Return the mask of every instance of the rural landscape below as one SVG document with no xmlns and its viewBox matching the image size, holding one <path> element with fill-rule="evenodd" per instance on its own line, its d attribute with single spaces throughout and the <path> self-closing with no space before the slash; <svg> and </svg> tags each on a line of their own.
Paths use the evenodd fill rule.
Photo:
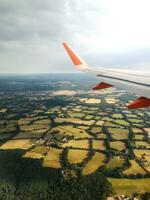
<svg viewBox="0 0 150 200">
<path fill-rule="evenodd" d="M 0 179 L 0 199 L 21 200 L 49 199 L 54 200 L 58 199 L 73 200 L 94 200 L 112 199 L 116 196 L 126 196 L 131 199 L 134 197 L 141 199 L 144 194 L 150 192 L 150 108 L 131 110 L 126 109 L 127 104 L 137 98 L 135 94 L 129 93 L 119 88 L 115 88 L 97 91 L 93 91 L 92 87 L 101 81 L 86 74 L 48 74 L 46 75 L 30 75 L 20 76 L 14 75 L 0 76 Z"/>
</svg>

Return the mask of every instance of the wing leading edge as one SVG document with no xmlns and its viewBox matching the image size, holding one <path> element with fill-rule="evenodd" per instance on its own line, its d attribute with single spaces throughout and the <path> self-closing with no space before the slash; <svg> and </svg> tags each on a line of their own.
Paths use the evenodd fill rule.
<svg viewBox="0 0 150 200">
<path fill-rule="evenodd" d="M 95 74 L 96 76 L 100 77 L 102 82 L 97 85 L 98 86 L 93 87 L 94 90 L 104 89 L 110 87 L 116 86 L 131 92 L 134 92 L 140 96 L 141 97 L 131 103 L 127 106 L 129 110 L 130 109 L 141 108 L 150 106 L 150 72 L 145 73 L 141 71 L 123 70 L 119 69 L 101 68 L 103 67 L 98 68 L 88 67 L 88 66 L 85 61 L 79 57 L 77 53 L 65 42 L 63 43 L 62 43 L 69 56 L 73 62 L 76 68 L 81 71 L 91 72 Z"/>
</svg>

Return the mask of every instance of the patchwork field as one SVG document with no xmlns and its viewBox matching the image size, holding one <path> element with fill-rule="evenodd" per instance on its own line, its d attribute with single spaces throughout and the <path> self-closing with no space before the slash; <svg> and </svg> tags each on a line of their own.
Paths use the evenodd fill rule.
<svg viewBox="0 0 150 200">
<path fill-rule="evenodd" d="M 102 153 L 96 152 L 94 156 L 92 158 L 86 165 L 82 172 L 83 175 L 87 175 L 95 172 L 100 166 L 104 165 L 105 155 Z"/>
<path fill-rule="evenodd" d="M 73 149 L 75 150 L 70 149 L 68 153 L 68 160 L 70 164 L 74 164 L 81 163 L 87 156 L 88 151 L 84 150 L 79 150 Z"/>
<path fill-rule="evenodd" d="M 100 99 L 92 98 L 83 98 L 81 99 L 80 100 L 80 101 L 88 104 L 100 104 L 101 102 L 101 100 Z"/>
<path fill-rule="evenodd" d="M 150 148 L 150 144 L 148 142 L 142 141 L 135 141 L 135 145 L 137 149 L 138 148 L 142 147 L 143 149 L 143 147 L 146 148 Z"/>
<path fill-rule="evenodd" d="M 92 140 L 92 149 L 97 150 L 105 150 L 105 148 L 104 141 L 102 140 Z"/>
<path fill-rule="evenodd" d="M 10 140 L 5 143 L 1 146 L 0 145 L 0 149 L 4 149 L 2 150 L 9 149 L 28 149 L 34 145 L 32 144 L 36 141 L 35 140 L 27 139 L 19 139 L 17 140 Z"/>
<path fill-rule="evenodd" d="M 65 135 L 74 136 L 75 139 L 87 138 L 91 138 L 92 136 L 87 133 L 86 130 L 76 127 L 70 126 L 58 126 L 55 128 L 51 129 L 50 133 L 59 132 L 61 134 Z"/>
<path fill-rule="evenodd" d="M 108 178 L 108 179 L 112 185 L 114 190 L 117 194 L 130 194 L 128 195 L 135 193 L 139 193 L 150 192 L 150 186 L 149 188 L 150 182 L 150 178 L 136 179 L 126 179 L 112 178 Z"/>
<path fill-rule="evenodd" d="M 145 170 L 143 170 L 143 168 L 134 160 L 130 160 L 130 162 L 131 166 L 123 172 L 123 173 L 127 175 L 131 175 L 144 174 L 142 175 L 146 174 Z"/>
<path fill-rule="evenodd" d="M 123 140 L 128 138 L 129 130 L 127 129 L 113 128 L 108 128 L 108 132 L 110 133 L 114 140 Z"/>
<path fill-rule="evenodd" d="M 89 126 L 94 124 L 95 120 L 82 120 L 78 118 L 57 118 L 53 120 L 56 122 L 54 123 L 69 123 L 81 125 L 88 125 Z"/>
<path fill-rule="evenodd" d="M 67 147 L 81 149 L 89 149 L 89 144 L 87 139 L 83 140 L 70 140 L 69 142 L 65 143 L 64 143 L 60 146 L 64 148 Z"/>
<path fill-rule="evenodd" d="M 62 154 L 62 150 L 60 149 L 51 148 L 47 154 L 44 158 L 43 165 L 43 167 L 57 168 L 61 168 L 60 158 L 61 152 Z"/>
<path fill-rule="evenodd" d="M 106 168 L 115 168 L 122 167 L 123 163 L 124 163 L 124 159 L 116 157 L 112 157 L 114 158 L 110 158 L 109 162 L 106 164 Z"/>
<path fill-rule="evenodd" d="M 118 141 L 111 141 L 110 144 L 110 148 L 120 151 L 124 150 L 125 149 L 125 145 L 124 142 Z"/>
</svg>

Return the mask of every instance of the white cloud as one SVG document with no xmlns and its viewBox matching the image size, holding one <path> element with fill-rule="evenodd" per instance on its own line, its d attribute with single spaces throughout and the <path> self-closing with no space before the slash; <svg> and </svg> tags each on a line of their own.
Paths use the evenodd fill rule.
<svg viewBox="0 0 150 200">
<path fill-rule="evenodd" d="M 91 64 L 96 65 L 107 65 L 112 64 L 129 66 L 129 62 L 133 65 L 150 63 L 149 55 L 150 41 L 150 28 L 149 24 L 150 14 L 149 10 L 150 4 L 150 0 L 92 0 L 54 0 L 56 1 L 48 0 L 43 1 L 39 0 L 34 1 L 32 0 L 15 0 L 11 1 L 7 0 L 0 0 L 0 23 L 1 27 L 0 38 L 0 72 L 44 72 L 56 72 L 72 71 L 73 69 L 68 58 L 63 49 L 60 45 L 61 41 L 66 40 Z"/>
</svg>

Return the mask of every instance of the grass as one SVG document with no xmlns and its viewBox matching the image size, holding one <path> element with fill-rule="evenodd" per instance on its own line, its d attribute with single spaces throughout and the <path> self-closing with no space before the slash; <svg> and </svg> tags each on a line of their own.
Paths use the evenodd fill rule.
<svg viewBox="0 0 150 200">
<path fill-rule="evenodd" d="M 0 130 L 0 134 L 3 133 L 8 133 L 16 131 L 16 127 L 1 127 Z"/>
<path fill-rule="evenodd" d="M 80 149 L 89 149 L 89 147 L 88 140 L 86 139 L 84 140 L 70 140 L 69 142 L 65 143 L 64 143 L 60 146 L 64 147 L 62 148 L 69 147 Z"/>
<path fill-rule="evenodd" d="M 127 175 L 131 175 L 144 174 L 142 175 L 146 174 L 145 170 L 134 160 L 130 160 L 130 162 L 131 166 L 123 172 L 123 173 Z"/>
<path fill-rule="evenodd" d="M 144 128 L 144 129 L 147 133 L 149 138 L 150 138 L 150 128 Z"/>
<path fill-rule="evenodd" d="M 135 141 L 136 140 L 143 140 L 144 139 L 144 135 L 136 134 L 134 136 Z"/>
<path fill-rule="evenodd" d="M 51 148 L 48 153 L 44 158 L 43 165 L 43 167 L 57 168 L 61 168 L 60 157 L 60 156 L 62 152 L 62 150 L 60 149 Z"/>
<path fill-rule="evenodd" d="M 94 124 L 95 120 L 82 120 L 78 118 L 56 118 L 54 119 L 55 123 L 65 123 L 63 122 L 68 123 L 70 124 L 71 122 L 72 124 L 85 125 L 89 126 Z"/>
<path fill-rule="evenodd" d="M 88 104 L 100 104 L 101 102 L 101 100 L 100 99 L 92 98 L 81 98 L 80 101 Z"/>
<path fill-rule="evenodd" d="M 146 170 L 150 172 L 150 150 L 146 149 L 142 150 L 144 149 L 139 150 L 141 149 L 134 149 L 134 153 L 137 158 L 139 159 L 144 158 L 143 166 Z"/>
<path fill-rule="evenodd" d="M 120 125 L 125 126 L 129 126 L 130 125 L 127 121 L 119 119 L 120 120 L 115 120 L 114 122 Z"/>
<path fill-rule="evenodd" d="M 98 168 L 104 164 L 105 156 L 103 153 L 96 152 L 94 156 L 92 158 L 86 165 L 82 172 L 82 175 L 87 175 L 95 172 Z"/>
<path fill-rule="evenodd" d="M 86 115 L 81 113 L 77 113 L 73 112 L 75 113 L 69 113 L 69 116 L 72 118 L 82 118 Z"/>
<path fill-rule="evenodd" d="M 137 148 L 141 147 L 141 146 L 146 148 L 150 148 L 150 144 L 144 141 L 135 141 L 135 145 Z"/>
<path fill-rule="evenodd" d="M 85 118 L 87 120 L 93 119 L 95 117 L 92 115 L 86 115 Z"/>
<path fill-rule="evenodd" d="M 129 138 L 128 137 L 129 130 L 127 129 L 113 128 L 108 128 L 109 133 L 110 133 L 113 138 L 113 139 L 117 140 L 121 140 Z"/>
<path fill-rule="evenodd" d="M 90 132 L 94 134 L 101 133 L 102 132 L 102 128 L 100 127 L 92 127 L 90 130 Z"/>
<path fill-rule="evenodd" d="M 118 141 L 111 141 L 110 144 L 110 148 L 120 151 L 124 150 L 125 149 L 125 145 L 124 142 Z"/>
<path fill-rule="evenodd" d="M 133 133 L 138 134 L 144 133 L 143 132 L 143 130 L 139 128 L 132 128 Z"/>
<path fill-rule="evenodd" d="M 20 126 L 20 130 L 25 132 L 30 131 L 41 130 L 45 130 L 45 131 L 49 130 L 50 126 L 51 125 L 45 124 L 33 124 L 31 125 L 24 125 Z"/>
<path fill-rule="evenodd" d="M 44 157 L 41 153 L 33 152 L 29 152 L 31 151 L 27 152 L 21 157 L 26 158 L 39 159 L 43 158 Z"/>
<path fill-rule="evenodd" d="M 51 120 L 49 119 L 41 119 L 43 120 L 38 120 L 34 121 L 34 124 L 44 125 L 48 125 L 51 124 Z"/>
<path fill-rule="evenodd" d="M 129 118 L 128 121 L 130 121 L 132 123 L 143 123 L 143 120 L 135 118 Z"/>
<path fill-rule="evenodd" d="M 46 131 L 44 130 L 36 130 L 36 131 L 22 132 L 18 133 L 13 139 L 21 139 L 36 138 L 41 138 Z"/>
<path fill-rule="evenodd" d="M 27 149 L 31 148 L 33 143 L 34 143 L 35 140 L 27 139 L 19 139 L 17 140 L 10 140 L 3 144 L 0 148 L 1 149 L 5 150 L 10 149 Z"/>
<path fill-rule="evenodd" d="M 126 179 L 112 178 L 108 178 L 108 181 L 111 183 L 114 190 L 117 194 L 125 194 L 129 195 L 135 193 L 141 193 L 150 192 L 150 186 L 149 188 L 150 182 L 150 178 L 136 179 Z"/>
<path fill-rule="evenodd" d="M 57 126 L 57 127 L 52 129 L 51 132 L 52 133 L 57 131 L 61 134 L 65 135 L 74 136 L 75 139 L 89 138 L 93 137 L 87 133 L 86 130 L 85 130 L 71 126 L 72 125 L 68 126 L 67 125 L 65 126 Z"/>
<path fill-rule="evenodd" d="M 122 119 L 123 117 L 123 115 L 121 114 L 114 114 L 113 113 L 112 118 Z"/>
<path fill-rule="evenodd" d="M 93 149 L 96 150 L 105 150 L 104 141 L 102 140 L 92 140 L 93 145 Z"/>
<path fill-rule="evenodd" d="M 109 162 L 107 163 L 106 168 L 115 168 L 122 167 L 124 162 L 124 159 L 116 157 L 112 157 L 114 158 L 110 158 Z"/>
<path fill-rule="evenodd" d="M 68 160 L 70 164 L 74 164 L 81 163 L 83 160 L 84 159 L 87 157 L 87 150 L 80 150 L 74 149 L 70 149 L 68 153 Z"/>
</svg>

